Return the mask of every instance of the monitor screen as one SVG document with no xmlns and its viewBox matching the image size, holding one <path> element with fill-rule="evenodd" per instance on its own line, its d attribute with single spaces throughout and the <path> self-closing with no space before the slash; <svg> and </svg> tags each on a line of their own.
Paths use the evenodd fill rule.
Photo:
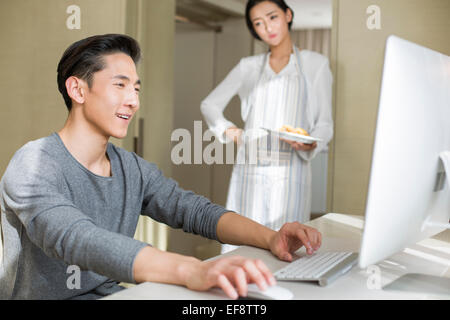
<svg viewBox="0 0 450 320">
<path fill-rule="evenodd" d="M 432 226 L 431 223 L 444 225 L 449 223 L 450 209 L 450 172 L 445 173 L 444 159 L 449 163 L 448 155 L 450 150 L 450 57 L 395 36 L 390 36 L 387 41 L 377 122 L 365 214 L 365 223 L 358 265 L 363 268 L 381 261 L 410 245 L 443 231 L 444 227 Z"/>
</svg>

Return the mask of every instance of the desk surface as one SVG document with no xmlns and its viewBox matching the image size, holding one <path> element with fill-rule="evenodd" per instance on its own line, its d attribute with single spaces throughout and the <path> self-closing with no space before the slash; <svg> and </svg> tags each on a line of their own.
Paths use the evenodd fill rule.
<svg viewBox="0 0 450 320">
<path fill-rule="evenodd" d="M 446 297 L 438 296 L 422 293 L 387 291 L 380 288 L 407 273 L 423 273 L 440 276 L 450 277 L 450 243 L 433 238 L 429 238 L 411 246 L 368 269 L 361 269 L 357 266 L 328 286 L 322 287 L 315 283 L 303 282 L 277 281 L 278 285 L 291 290 L 294 294 L 294 299 L 304 300 L 315 299 L 405 299 L 446 299 Z M 306 223 L 307 224 L 318 229 L 323 234 L 322 245 L 319 251 L 352 251 L 359 252 L 364 220 L 362 216 L 356 216 L 331 213 Z M 103 299 L 125 299 L 192 300 L 229 299 L 222 291 L 215 289 L 205 292 L 196 292 L 181 286 L 147 282 L 135 286 L 109 296 Z M 273 256 L 269 251 L 251 247 L 242 246 L 237 249 L 220 256 L 238 255 L 262 259 L 273 273 L 287 264 Z M 305 253 L 304 247 L 297 252 L 301 255 Z"/>
</svg>

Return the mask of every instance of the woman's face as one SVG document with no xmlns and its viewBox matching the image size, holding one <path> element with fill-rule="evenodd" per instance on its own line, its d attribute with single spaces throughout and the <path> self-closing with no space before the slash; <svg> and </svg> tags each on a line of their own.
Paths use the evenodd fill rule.
<svg viewBox="0 0 450 320">
<path fill-rule="evenodd" d="M 250 17 L 255 31 L 262 40 L 270 46 L 278 46 L 289 34 L 289 29 L 288 24 L 292 19 L 292 14 L 289 9 L 285 12 L 276 4 L 270 1 L 264 1 L 254 6 L 250 11 Z"/>
</svg>

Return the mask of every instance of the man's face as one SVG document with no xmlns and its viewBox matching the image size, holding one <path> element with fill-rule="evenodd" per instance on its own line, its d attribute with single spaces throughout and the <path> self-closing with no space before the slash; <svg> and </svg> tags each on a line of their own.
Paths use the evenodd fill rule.
<svg viewBox="0 0 450 320">
<path fill-rule="evenodd" d="M 106 67 L 93 75 L 92 87 L 86 91 L 83 111 L 84 117 L 91 126 L 98 132 L 106 137 L 124 138 L 127 133 L 128 126 L 133 116 L 139 107 L 139 94 L 140 82 L 137 74 L 135 65 L 131 57 L 123 53 L 114 53 L 103 57 Z"/>
</svg>

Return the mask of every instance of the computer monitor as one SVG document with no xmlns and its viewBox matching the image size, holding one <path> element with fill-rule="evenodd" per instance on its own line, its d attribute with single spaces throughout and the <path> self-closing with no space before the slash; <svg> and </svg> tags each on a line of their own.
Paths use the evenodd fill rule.
<svg viewBox="0 0 450 320">
<path fill-rule="evenodd" d="M 387 40 L 380 98 L 365 216 L 365 222 L 359 258 L 359 267 L 364 268 L 377 263 L 421 240 L 432 236 L 448 228 L 450 213 L 450 57 L 427 48 L 395 36 L 390 36 Z"/>
</svg>

